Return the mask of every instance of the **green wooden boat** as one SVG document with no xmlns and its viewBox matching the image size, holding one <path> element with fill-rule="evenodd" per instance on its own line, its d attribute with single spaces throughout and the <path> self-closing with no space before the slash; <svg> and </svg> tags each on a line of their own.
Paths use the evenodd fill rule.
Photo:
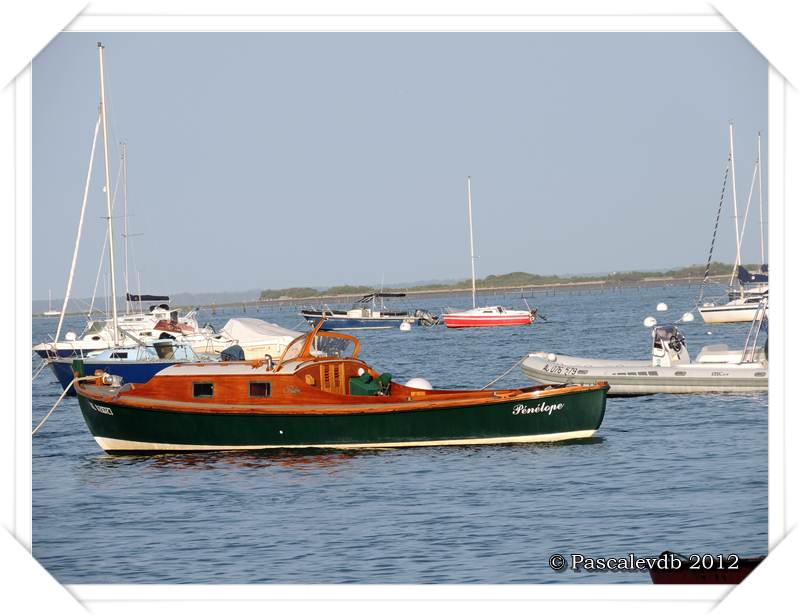
<svg viewBox="0 0 800 616">
<path fill-rule="evenodd" d="M 389 374 L 379 374 L 358 358 L 358 339 L 336 332 L 321 331 L 319 326 L 294 340 L 275 364 L 270 360 L 179 364 L 163 370 L 145 384 L 125 384 L 105 374 L 75 384 L 83 417 L 100 447 L 110 453 L 149 453 L 171 451 L 248 450 L 276 448 L 363 448 L 540 442 L 588 438 L 600 428 L 605 409 L 608 385 L 537 386 L 504 390 L 438 390 L 395 383 Z M 82 362 L 74 361 L 75 376 L 82 376 Z"/>
</svg>

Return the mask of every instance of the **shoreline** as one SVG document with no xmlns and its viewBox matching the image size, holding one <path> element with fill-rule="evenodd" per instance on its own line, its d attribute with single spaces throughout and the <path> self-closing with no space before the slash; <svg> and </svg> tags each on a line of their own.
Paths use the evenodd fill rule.
<svg viewBox="0 0 800 616">
<path fill-rule="evenodd" d="M 619 281 L 599 280 L 551 283 L 527 285 L 476 287 L 476 293 L 481 294 L 518 292 L 522 294 L 563 290 L 561 291 L 570 292 L 583 289 L 611 290 L 668 284 L 689 285 L 702 283 L 702 277 L 650 277 L 635 281 Z M 212 310 L 239 307 L 245 308 L 250 307 L 277 307 L 318 303 L 322 301 L 348 303 L 363 297 L 362 293 L 332 295 L 323 293 L 319 295 L 299 298 L 289 297 L 270 299 L 257 299 L 234 302 L 195 305 L 175 304 L 171 308 L 179 309 L 192 308 Z M 471 286 L 445 289 L 390 289 L 386 292 L 403 292 L 408 297 L 432 297 L 448 295 L 471 294 Z M 715 275 L 708 278 L 710 284 L 726 279 L 728 275 Z M 58 318 L 40 314 L 32 314 L 32 318 Z M 82 316 L 84 312 L 69 312 L 64 316 Z"/>
</svg>

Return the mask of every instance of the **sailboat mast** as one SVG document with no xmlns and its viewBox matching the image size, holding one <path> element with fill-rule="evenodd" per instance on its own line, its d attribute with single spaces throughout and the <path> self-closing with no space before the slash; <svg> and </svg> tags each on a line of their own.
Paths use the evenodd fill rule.
<svg viewBox="0 0 800 616">
<path fill-rule="evenodd" d="M 741 263 L 741 245 L 739 231 L 738 209 L 736 187 L 735 165 L 733 131 L 733 122 L 729 122 L 729 144 L 731 163 L 731 170 L 732 190 L 734 210 L 734 215 L 736 239 L 736 259 L 731 276 L 729 285 L 732 285 L 738 267 Z"/>
<path fill-rule="evenodd" d="M 127 153 L 127 144 L 123 142 L 121 145 L 122 152 L 123 174 L 124 219 L 124 277 L 126 304 L 126 314 L 130 311 L 129 294 L 128 259 L 128 206 Z"/>
<path fill-rule="evenodd" d="M 472 208 L 471 185 L 471 178 L 469 175 L 467 179 L 468 195 L 468 216 L 469 222 L 470 244 L 471 277 L 472 279 L 472 305 L 474 309 L 476 306 L 476 290 L 475 267 L 474 242 L 473 233 Z"/>
<path fill-rule="evenodd" d="M 107 217 L 110 263 L 111 293 L 111 298 L 113 333 L 113 340 L 115 347 L 118 343 L 118 319 L 116 299 L 115 269 L 113 239 L 112 210 L 111 201 L 110 178 L 108 144 L 107 111 L 105 96 L 104 63 L 104 47 L 101 42 L 98 42 L 100 73 L 100 85 L 101 103 L 104 144 L 105 186 L 107 209 Z"/>
<path fill-rule="evenodd" d="M 759 211 L 760 221 L 761 256 L 761 265 L 763 266 L 765 262 L 764 245 L 763 211 L 762 184 L 761 157 L 761 134 L 759 130 L 758 135 L 757 161 L 758 177 Z"/>
</svg>

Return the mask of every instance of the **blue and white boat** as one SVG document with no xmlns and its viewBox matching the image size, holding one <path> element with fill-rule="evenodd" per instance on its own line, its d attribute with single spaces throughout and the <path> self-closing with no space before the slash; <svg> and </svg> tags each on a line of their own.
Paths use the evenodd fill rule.
<svg viewBox="0 0 800 616">
<path fill-rule="evenodd" d="M 414 310 L 387 310 L 384 304 L 384 299 L 406 297 L 405 293 L 378 292 L 366 295 L 360 299 L 348 310 L 337 310 L 326 307 L 320 309 L 314 308 L 303 309 L 299 313 L 314 327 L 320 320 L 325 319 L 321 329 L 330 330 L 390 329 L 399 327 L 404 323 L 420 325 L 432 325 L 439 321 L 437 317 L 428 311 L 420 309 Z"/>
<path fill-rule="evenodd" d="M 130 334 L 127 338 L 128 342 L 124 347 L 119 345 L 104 349 L 67 356 L 50 356 L 46 359 L 62 387 L 67 389 L 73 377 L 71 360 L 82 357 L 86 374 L 92 374 L 97 370 L 121 376 L 124 383 L 144 383 L 161 370 L 180 362 L 212 361 L 233 353 L 241 360 L 269 359 L 278 358 L 289 344 L 301 334 L 261 320 L 249 318 L 229 319 L 214 341 L 219 344 L 227 342 L 224 348 L 209 347 L 199 351 L 190 339 L 173 337 L 135 342 L 136 338 Z M 74 395 L 74 391 L 69 391 L 68 395 Z"/>
<path fill-rule="evenodd" d="M 173 340 L 162 340 L 146 346 L 142 345 L 131 347 L 117 347 L 91 353 L 83 357 L 85 374 L 93 374 L 98 370 L 109 374 L 121 376 L 124 383 L 143 383 L 148 381 L 158 372 L 177 363 L 187 362 L 210 361 L 210 357 L 199 355 L 193 350 L 190 344 L 177 342 Z M 66 389 L 74 378 L 72 367 L 73 357 L 58 357 L 50 360 L 50 366 L 62 387 Z M 70 388 L 67 395 L 75 395 L 74 389 Z"/>
</svg>

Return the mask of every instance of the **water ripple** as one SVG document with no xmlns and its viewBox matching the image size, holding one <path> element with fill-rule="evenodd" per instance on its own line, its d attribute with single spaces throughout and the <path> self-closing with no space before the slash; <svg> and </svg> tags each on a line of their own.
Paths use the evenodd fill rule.
<svg viewBox="0 0 800 616">
<path fill-rule="evenodd" d="M 74 399 L 66 400 L 33 442 L 33 554 L 57 579 L 71 583 L 650 583 L 642 572 L 552 572 L 546 562 L 550 554 L 582 552 L 588 556 L 656 556 L 662 551 L 762 554 L 767 550 L 767 396 L 659 396 L 610 400 L 604 424 L 596 438 L 558 444 L 339 451 L 287 451 L 110 457 L 100 452 L 87 430 Z M 366 332 L 361 336 L 364 360 L 402 380 L 421 375 L 438 387 L 481 387 L 504 372 L 524 354 L 538 349 L 588 356 L 643 357 L 648 352 L 647 331 L 639 324 L 659 300 L 678 307 L 689 306 L 696 289 L 660 287 L 599 293 L 536 294 L 532 302 L 551 319 L 528 328 L 461 331 L 429 330 Z M 694 355 L 704 343 L 742 344 L 747 329 L 737 325 L 714 328 L 695 322 L 684 329 Z M 46 373 L 33 386 L 33 420 L 43 417 L 60 393 L 56 382 Z M 249 314 L 293 328 L 299 319 L 291 310 Z M 516 369 L 497 386 L 525 386 L 529 381 Z M 46 338 L 51 321 L 34 319 L 34 341 Z M 464 304 L 461 297 L 429 301 L 429 307 Z M 485 300 L 514 305 L 522 301 L 510 294 Z M 217 327 L 234 313 L 208 318 Z"/>
</svg>

